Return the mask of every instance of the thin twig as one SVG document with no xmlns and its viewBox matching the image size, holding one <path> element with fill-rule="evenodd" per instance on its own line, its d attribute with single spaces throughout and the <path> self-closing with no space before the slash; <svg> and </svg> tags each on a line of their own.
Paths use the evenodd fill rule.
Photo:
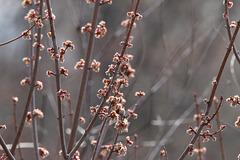
<svg viewBox="0 0 240 160">
<path fill-rule="evenodd" d="M 199 105 L 197 101 L 197 95 L 198 94 L 194 93 L 194 99 L 196 108 L 196 112 L 197 118 L 196 117 L 197 122 L 197 126 L 199 126 L 200 122 L 200 116 L 199 109 Z M 201 148 L 201 141 L 199 136 L 197 141 L 198 149 L 200 151 Z M 198 156 L 199 160 L 202 160 L 202 153 L 200 152 L 199 153 L 198 151 Z"/>
<path fill-rule="evenodd" d="M 50 0 L 47 0 L 47 5 L 49 16 L 49 20 L 52 37 L 52 40 L 54 52 L 55 71 L 56 75 L 55 74 L 56 80 L 56 89 L 58 92 L 61 88 L 59 65 L 59 62 L 56 55 L 57 55 L 58 51 L 57 42 L 56 38 L 54 22 L 52 16 L 52 11 L 51 4 Z M 66 144 L 64 131 L 63 120 L 62 105 L 60 97 L 60 95 L 57 96 L 58 114 L 59 130 L 60 134 L 60 138 L 62 151 L 64 159 L 67 159 L 68 157 L 66 149 Z"/>
<path fill-rule="evenodd" d="M 40 50 L 40 45 L 37 45 L 36 50 L 36 54 L 34 67 L 33 74 L 31 80 L 30 87 L 28 95 L 26 104 L 24 110 L 20 125 L 19 124 L 19 128 L 15 138 L 11 149 L 11 153 L 14 153 L 19 140 L 25 123 L 25 121 L 27 114 L 30 103 L 32 98 L 32 94 L 35 86 L 37 73 L 38 69 L 39 58 Z M 40 0 L 40 9 L 42 6 L 43 2 L 44 1 Z"/>
<path fill-rule="evenodd" d="M 205 118 L 209 113 L 213 100 L 216 90 L 222 74 L 226 63 L 232 48 L 234 42 L 238 33 L 240 25 L 240 21 L 238 21 L 237 24 L 237 26 L 234 33 L 232 38 L 228 47 L 224 58 L 220 68 L 216 79 L 216 83 L 214 83 L 210 97 L 208 101 L 208 105 L 204 115 Z M 189 144 L 194 144 L 201 132 L 204 126 L 204 124 L 200 124 L 198 129 L 197 134 L 196 133 L 192 139 Z M 185 158 L 189 151 L 189 147 L 188 145 L 182 154 L 179 158 L 179 160 L 183 160 Z"/>
<path fill-rule="evenodd" d="M 220 149 L 221 151 L 222 160 L 225 160 L 225 155 L 223 141 L 222 132 L 219 132 L 218 136 L 219 136 Z M 219 113 L 218 111 L 216 115 L 217 127 L 220 128 L 220 119 L 219 116 L 220 118 Z M 219 106 L 221 105 L 219 104 L 218 103 L 218 102 L 214 100 L 215 104 L 216 111 L 219 107 L 220 108 Z M 222 99 L 221 100 L 222 102 Z"/>
<path fill-rule="evenodd" d="M 26 33 L 32 29 L 36 24 L 35 22 L 30 28 L 19 36 L 13 39 L 6 42 L 0 44 L 0 46 L 2 46 L 17 40 L 18 39 L 24 36 L 24 33 Z"/>
<path fill-rule="evenodd" d="M 134 134 L 134 140 L 135 138 L 134 143 L 134 154 L 135 158 L 133 159 L 138 160 L 138 151 L 137 153 L 138 149 L 138 138 L 137 134 Z"/>
<path fill-rule="evenodd" d="M 15 128 L 14 126 L 15 132 L 16 134 L 17 132 L 17 127 L 18 129 L 17 124 L 16 110 L 16 101 L 13 100 L 13 112 L 14 124 Z M 20 145 L 18 143 L 18 148 L 20 159 L 23 160 L 23 155 L 22 154 Z"/>
<path fill-rule="evenodd" d="M 112 147 L 112 148 L 106 160 L 110 160 L 110 158 L 112 154 L 114 149 L 114 145 L 118 142 L 117 141 L 118 138 L 119 134 L 119 133 L 117 133 L 115 138 L 114 141 L 113 145 L 114 144 Z"/>
<path fill-rule="evenodd" d="M 3 149 L 7 155 L 10 160 L 15 160 L 15 159 L 12 154 L 7 147 L 7 146 L 3 139 L 1 135 L 0 136 L 0 143 Z"/>
<path fill-rule="evenodd" d="M 80 87 L 78 99 L 75 111 L 74 119 L 71 131 L 70 139 L 68 145 L 68 152 L 70 152 L 73 147 L 77 129 L 79 121 L 79 117 L 83 102 L 83 99 L 85 91 L 86 90 L 89 71 L 89 67 L 91 58 L 93 45 L 94 41 L 94 32 L 96 27 L 97 19 L 98 15 L 99 7 L 100 0 L 96 0 L 94 8 L 94 11 L 92 19 L 92 31 L 94 31 L 90 33 L 87 52 L 85 60 L 85 66 L 84 66 L 82 78 Z"/>
<path fill-rule="evenodd" d="M 39 152 L 38 147 L 39 149 L 38 131 L 37 124 L 36 116 L 32 116 L 32 131 L 33 135 L 34 151 L 35 158 L 36 160 L 40 160 Z M 34 49 L 32 45 L 33 43 L 34 34 L 31 34 L 30 49 L 30 53 L 29 53 L 31 61 L 30 63 L 29 73 L 29 77 L 32 78 L 33 72 L 33 66 L 34 62 L 33 57 L 34 54 L 33 53 Z M 31 104 L 30 102 L 31 107 L 31 111 L 32 115 L 35 108 L 35 90 L 34 88 L 32 95 Z M 43 29 L 39 28 L 37 30 L 37 43 L 40 44 L 41 44 L 41 36 L 42 30 Z M 40 6 L 39 11 L 40 17 L 42 17 L 42 14 L 43 6 L 44 5 Z M 40 51 L 35 51 L 38 52 Z M 34 33 L 33 31 L 32 33 Z"/>
<path fill-rule="evenodd" d="M 226 23 L 226 27 L 229 39 L 230 42 L 232 38 L 232 34 L 230 28 L 229 16 L 228 7 L 228 1 L 230 0 L 225 0 L 225 11 L 224 15 L 225 13 L 225 18 L 224 16 Z M 233 45 L 233 52 L 239 64 L 240 64 L 240 59 L 239 54 L 235 45 L 234 43 Z"/>
<path fill-rule="evenodd" d="M 93 150 L 92 160 L 95 160 L 99 152 L 103 141 L 105 137 L 104 134 L 106 134 L 106 133 L 108 126 L 106 125 L 109 121 L 110 120 L 108 116 L 107 116 L 102 123 L 102 124 L 99 134 L 97 141 L 97 143 L 95 145 L 94 152 Z M 118 91 L 119 92 L 121 86 L 122 86 L 121 82 L 118 86 L 117 90 L 114 95 L 114 97 L 117 96 Z M 108 114 L 109 115 L 111 113 L 111 109 L 109 109 Z"/>
<path fill-rule="evenodd" d="M 99 115 L 101 110 L 102 110 L 103 106 L 108 98 L 108 94 L 109 95 L 111 91 L 111 87 L 110 86 L 107 92 L 105 97 L 103 98 L 99 107 L 98 110 L 93 118 L 85 131 L 85 132 L 82 136 L 78 141 L 76 145 L 69 154 L 70 154 L 70 158 L 73 155 L 80 146 L 92 128 Z M 131 26 L 130 24 L 129 30 L 126 36 L 125 42 L 123 46 L 122 52 L 121 53 L 120 58 L 123 57 L 124 54 L 126 50 L 129 39 L 132 29 L 135 20 L 135 16 L 134 16 L 131 21 Z M 117 76 L 117 72 L 119 68 L 120 64 L 120 62 L 116 64 L 115 71 L 110 84 L 108 85 L 111 86 L 115 80 Z M 137 13 L 138 8 L 140 1 L 141 0 L 138 0 L 135 9 L 135 13 Z"/>
</svg>

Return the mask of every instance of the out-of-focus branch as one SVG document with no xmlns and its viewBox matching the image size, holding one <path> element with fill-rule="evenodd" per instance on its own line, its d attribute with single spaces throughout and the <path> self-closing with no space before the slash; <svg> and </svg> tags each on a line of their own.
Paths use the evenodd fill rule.
<svg viewBox="0 0 240 160">
<path fill-rule="evenodd" d="M 208 105 L 204 115 L 205 118 L 209 113 L 212 105 L 213 99 L 215 95 L 216 90 L 222 74 L 225 67 L 225 65 L 229 56 L 235 40 L 239 30 L 240 25 L 240 21 L 238 21 L 237 24 L 237 26 L 234 33 L 232 38 L 228 47 L 224 58 L 218 73 L 217 77 L 215 81 L 217 83 L 214 83 L 210 97 L 208 101 Z M 197 132 L 192 139 L 189 144 L 194 144 L 197 139 L 199 136 L 204 126 L 204 124 L 201 124 L 199 127 Z M 183 160 L 186 156 L 188 153 L 190 148 L 189 145 L 187 147 L 179 158 L 179 160 Z"/>
<path fill-rule="evenodd" d="M 85 66 L 84 66 L 82 78 L 80 86 L 79 94 L 75 111 L 75 113 L 72 128 L 69 142 L 68 147 L 68 152 L 70 152 L 73 147 L 77 129 L 79 121 L 79 117 L 83 101 L 84 94 L 86 89 L 89 71 L 89 67 L 91 58 L 93 45 L 94 41 L 94 32 L 96 27 L 97 19 L 98 15 L 99 7 L 100 0 L 96 0 L 95 4 L 94 11 L 92 19 L 92 31 L 94 31 L 90 33 L 87 52 L 85 60 Z"/>
</svg>

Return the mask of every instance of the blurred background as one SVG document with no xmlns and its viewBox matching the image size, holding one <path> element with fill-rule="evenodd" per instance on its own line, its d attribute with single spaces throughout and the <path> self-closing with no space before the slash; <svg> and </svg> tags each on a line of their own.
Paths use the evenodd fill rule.
<svg viewBox="0 0 240 160">
<path fill-rule="evenodd" d="M 134 40 L 132 49 L 128 49 L 128 53 L 134 55 L 134 59 L 131 64 L 136 71 L 135 78 L 130 81 L 129 87 L 122 90 L 127 101 L 124 107 L 129 108 L 136 103 L 138 99 L 133 95 L 137 91 L 144 91 L 146 95 L 136 112 L 138 116 L 137 120 L 130 119 L 129 132 L 121 135 L 120 140 L 129 135 L 134 140 L 133 134 L 138 134 L 138 151 L 139 159 L 146 160 L 159 159 L 163 144 L 168 152 L 168 158 L 173 160 L 180 156 L 192 137 L 186 134 L 187 127 L 197 125 L 193 118 L 195 111 L 193 92 L 197 93 L 199 99 L 200 111 L 204 112 L 206 106 L 201 99 L 208 98 L 212 88 L 212 82 L 217 74 L 229 42 L 223 17 L 224 7 L 221 1 L 214 0 L 210 1 L 186 0 L 177 1 L 173 0 L 141 0 L 138 12 L 143 15 L 143 19 L 137 22 L 137 28 L 133 29 Z M 76 48 L 73 52 L 68 51 L 63 66 L 69 70 L 69 77 L 62 79 L 62 88 L 68 90 L 71 94 L 71 104 L 73 109 L 75 108 L 81 81 L 82 70 L 74 70 L 74 65 L 85 56 L 88 36 L 80 33 L 82 26 L 91 21 L 94 4 L 87 4 L 85 0 L 52 0 L 53 12 L 56 16 L 55 24 L 56 26 L 57 42 L 60 47 L 65 40 L 71 40 Z M 19 123 L 26 102 L 29 86 L 20 86 L 20 81 L 28 75 L 29 70 L 21 59 L 29 55 L 30 42 L 22 39 L 0 47 L 0 124 L 6 124 L 8 129 L 0 132 L 8 144 L 12 143 L 14 137 L 13 110 L 12 96 L 16 96 L 20 99 L 17 105 L 17 118 Z M 101 69 L 99 73 L 90 73 L 82 114 L 86 119 L 87 123 L 80 126 L 85 128 L 92 117 L 88 108 L 101 102 L 96 96 L 98 89 L 103 88 L 102 79 L 106 77 L 105 72 L 111 63 L 114 54 L 121 51 L 120 41 L 124 40 L 124 32 L 125 28 L 120 25 L 122 21 L 126 19 L 126 14 L 131 4 L 131 0 L 114 0 L 112 5 L 101 5 L 98 21 L 104 20 L 108 31 L 104 38 L 95 40 L 92 58 L 101 62 Z M 49 150 L 50 154 L 46 159 L 61 159 L 58 155 L 60 145 L 57 116 L 55 78 L 46 76 L 46 70 L 54 70 L 54 63 L 46 49 L 52 46 L 45 33 L 50 32 L 48 21 L 44 21 L 43 34 L 43 42 L 45 50 L 41 52 L 41 60 L 39 66 L 38 79 L 44 83 L 44 89 L 40 92 L 36 92 L 36 107 L 42 109 L 45 115 L 44 119 L 38 119 L 40 145 Z M 239 152 L 239 130 L 233 126 L 240 113 L 240 108 L 231 108 L 228 102 L 224 102 L 226 98 L 239 94 L 239 81 L 240 71 L 238 62 L 234 60 L 232 52 L 224 71 L 216 94 L 217 98 L 224 97 L 220 113 L 221 124 L 225 124 L 226 128 L 222 133 L 226 159 L 237 159 Z M 18 36 L 30 26 L 24 18 L 30 8 L 22 8 L 20 1 L 14 0 L 1 1 L 0 10 L 0 43 L 4 42 Z M 219 142 L 210 141 L 201 145 L 207 148 L 205 159 L 221 159 Z M 240 19 L 240 1 L 234 1 L 233 7 L 230 11 L 230 21 Z M 31 125 L 26 124 L 20 142 L 32 142 Z M 93 147 L 89 145 L 81 147 L 85 152 L 81 154 L 81 159 L 90 159 Z M 116 133 L 114 128 L 110 127 L 104 144 L 111 144 Z M 68 105 L 67 101 L 63 101 L 64 112 L 66 116 L 65 129 L 69 128 Z M 31 148 L 22 149 L 25 159 L 33 158 L 33 152 Z M 118 159 L 134 159 L 134 147 L 129 147 L 127 156 Z M 87 143 L 92 139 L 96 139 L 97 134 L 92 132 Z M 214 118 L 212 132 L 217 130 L 216 123 Z M 197 159 L 197 155 L 194 156 L 185 159 Z M 239 43 L 239 36 L 236 40 L 237 48 Z M 79 131 L 77 137 L 82 136 Z M 93 131 L 99 132 L 96 127 Z M 112 159 L 116 159 L 115 153 Z M 102 123 L 99 119 L 97 124 Z"/>
</svg>

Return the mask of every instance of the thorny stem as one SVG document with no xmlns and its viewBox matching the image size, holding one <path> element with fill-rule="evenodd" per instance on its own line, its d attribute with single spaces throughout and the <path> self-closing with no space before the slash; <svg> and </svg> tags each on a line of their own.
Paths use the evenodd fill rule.
<svg viewBox="0 0 240 160">
<path fill-rule="evenodd" d="M 221 152 L 222 160 L 225 160 L 225 156 L 224 149 L 223 141 L 222 132 L 219 132 L 218 137 L 219 135 L 219 140 Z M 220 128 L 220 123 L 219 112 L 217 112 L 216 115 L 217 127 Z M 217 101 L 213 101 L 215 102 L 215 105 L 216 111 L 218 107 L 219 109 L 220 103 L 218 106 L 217 102 L 218 103 Z M 222 102 L 222 99 L 221 100 Z"/>
<path fill-rule="evenodd" d="M 196 109 L 197 121 L 197 126 L 199 126 L 200 122 L 200 116 L 199 109 L 199 105 L 197 101 L 197 95 L 198 94 L 194 93 L 194 97 Z M 198 147 L 199 151 L 201 148 L 201 142 L 200 137 L 198 137 L 197 141 L 198 145 L 197 143 Z M 198 152 L 198 156 L 199 160 L 202 160 L 202 157 L 201 152 Z"/>
<path fill-rule="evenodd" d="M 14 124 L 15 128 L 14 126 L 15 132 L 16 134 L 17 132 L 17 123 L 16 110 L 16 103 L 14 100 L 13 105 L 13 112 Z M 23 155 L 22 154 L 20 145 L 18 143 L 18 147 L 19 155 L 21 160 L 23 159 Z"/>
<path fill-rule="evenodd" d="M 25 122 L 26 117 L 28 110 L 29 107 L 31 102 L 32 96 L 33 91 L 35 86 L 37 73 L 38 69 L 39 57 L 40 51 L 40 47 L 41 46 L 37 45 L 36 50 L 36 54 L 34 67 L 33 74 L 31 80 L 30 87 L 28 95 L 27 100 L 22 117 L 19 127 L 18 131 L 14 140 L 13 145 L 12 143 L 11 153 L 14 154 L 15 150 L 21 135 Z M 43 4 L 43 0 L 40 0 L 40 8 L 42 8 Z M 40 38 L 40 36 L 37 37 Z"/>
<path fill-rule="evenodd" d="M 228 7 L 228 0 L 225 0 L 225 13 L 223 14 L 226 14 L 225 19 L 226 23 L 226 27 L 229 39 L 231 42 L 232 36 L 232 34 L 230 28 L 229 16 Z M 233 52 L 239 64 L 240 64 L 240 59 L 239 54 L 235 45 L 234 43 L 233 45 Z"/>
<path fill-rule="evenodd" d="M 214 83 L 210 97 L 208 103 L 204 116 L 204 118 L 208 115 L 211 107 L 216 90 L 222 74 L 226 63 L 230 53 L 235 40 L 239 30 L 240 25 L 240 21 L 238 21 L 237 24 L 237 26 L 235 30 L 232 38 L 228 47 L 224 58 L 220 68 L 216 79 L 216 83 Z M 197 139 L 199 136 L 204 126 L 204 124 L 201 125 L 200 124 L 196 134 L 194 136 L 187 147 L 186 148 L 182 154 L 179 158 L 179 160 L 183 160 L 186 156 L 188 153 L 190 148 L 189 147 L 190 144 L 194 144 Z"/>
<path fill-rule="evenodd" d="M 84 66 L 82 78 L 80 87 L 78 99 L 76 107 L 75 112 L 73 123 L 71 131 L 70 139 L 68 145 L 68 152 L 70 152 L 73 147 L 77 129 L 79 121 L 79 117 L 83 102 L 84 95 L 87 85 L 86 85 L 87 83 L 89 71 L 89 67 L 91 58 L 93 45 L 94 41 L 94 32 L 96 27 L 97 19 L 98 15 L 99 7 L 100 0 L 96 0 L 94 8 L 94 11 L 91 24 L 92 24 L 92 31 L 89 38 L 87 52 L 85 60 L 85 66 Z"/>
<path fill-rule="evenodd" d="M 55 70 L 56 76 L 55 74 L 56 80 L 56 89 L 58 92 L 61 88 L 60 76 L 59 69 L 59 62 L 56 55 L 57 55 L 58 51 L 57 42 L 56 38 L 54 22 L 52 16 L 51 4 L 50 0 L 46 0 L 47 4 L 47 5 L 49 16 L 50 27 L 52 36 L 52 40 L 54 52 Z M 58 114 L 59 130 L 60 134 L 60 138 L 62 151 L 64 159 L 67 159 L 68 157 L 66 150 L 66 144 L 64 131 L 63 120 L 62 106 L 61 102 L 60 95 L 57 96 Z"/>
<path fill-rule="evenodd" d="M 0 46 L 2 46 L 12 42 L 24 36 L 24 33 L 19 36 L 13 39 L 6 42 L 0 44 Z M 32 29 L 36 24 L 35 22 L 25 33 L 26 33 Z"/>
<path fill-rule="evenodd" d="M 92 128 L 99 115 L 101 110 L 102 110 L 103 106 L 108 98 L 108 94 L 109 95 L 111 91 L 111 87 L 110 87 L 109 88 L 106 94 L 106 95 L 102 100 L 98 110 L 86 129 L 84 134 L 82 136 L 78 141 L 76 145 L 69 154 L 71 158 L 73 155 L 80 146 Z M 126 50 L 128 42 L 132 29 L 135 20 L 135 16 L 134 16 L 131 21 L 131 24 L 129 28 L 128 33 L 126 37 L 125 41 L 120 57 L 124 57 L 123 56 Z M 111 86 L 113 86 L 112 85 L 116 78 L 118 69 L 119 69 L 120 63 L 121 62 L 117 63 L 114 74 L 112 78 L 111 82 L 109 86 Z M 137 13 L 138 5 L 139 7 L 140 0 L 138 0 L 135 9 L 135 13 Z"/>
<path fill-rule="evenodd" d="M 0 143 L 4 151 L 7 155 L 10 160 L 15 160 L 15 159 L 12 154 L 7 147 L 6 144 L 3 139 L 1 135 L 0 136 Z"/>
</svg>

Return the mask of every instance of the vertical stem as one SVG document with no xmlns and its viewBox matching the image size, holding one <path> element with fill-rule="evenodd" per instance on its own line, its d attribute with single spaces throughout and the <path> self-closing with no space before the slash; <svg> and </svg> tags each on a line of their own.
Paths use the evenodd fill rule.
<svg viewBox="0 0 240 160">
<path fill-rule="evenodd" d="M 98 109 L 95 115 L 89 124 L 85 132 L 82 136 L 78 141 L 76 145 L 71 151 L 69 154 L 70 156 L 71 157 L 76 151 L 80 146 L 92 128 L 94 124 L 97 119 L 99 114 L 103 107 L 103 106 L 108 98 L 109 95 L 111 91 L 111 87 L 108 88 L 106 95 L 102 100 Z M 126 36 L 124 45 L 121 53 L 120 58 L 123 57 L 124 54 L 126 50 L 129 39 L 133 26 L 136 16 L 134 16 L 131 21 L 131 23 L 128 32 Z M 108 85 L 111 86 L 115 80 L 117 76 L 118 71 L 120 64 L 120 62 L 118 62 L 115 68 L 114 74 L 112 78 L 111 83 Z M 137 0 L 136 6 L 135 9 L 135 13 L 137 13 L 138 8 L 140 1 L 141 0 Z"/>
<path fill-rule="evenodd" d="M 17 124 L 16 111 L 16 103 L 14 100 L 13 105 L 13 111 L 14 123 L 14 127 L 15 125 L 14 129 L 15 127 L 15 133 L 17 133 Z M 23 160 L 23 155 L 22 154 L 20 145 L 18 143 L 18 148 L 20 159 Z"/>
<path fill-rule="evenodd" d="M 31 80 L 30 87 L 28 95 L 26 104 L 24 110 L 23 114 L 19 127 L 18 131 L 15 138 L 11 149 L 11 153 L 14 154 L 15 150 L 21 135 L 25 122 L 26 117 L 30 103 L 32 98 L 32 94 L 35 86 L 37 73 L 38 69 L 39 57 L 40 50 L 40 46 L 38 45 L 36 48 L 36 56 L 33 73 Z M 43 4 L 43 0 L 40 0 L 40 8 L 42 8 Z"/>
<path fill-rule="evenodd" d="M 220 132 L 218 133 L 220 146 L 221 152 L 222 160 L 225 160 L 225 156 L 224 149 L 223 141 L 222 132 Z M 219 119 L 220 115 L 219 117 L 219 112 L 217 112 L 216 115 L 217 127 L 220 128 L 220 117 Z M 215 102 L 215 106 L 216 110 L 220 107 L 218 107 L 218 102 L 217 101 L 213 101 Z"/>
<path fill-rule="evenodd" d="M 57 42 L 56 38 L 54 22 L 52 16 L 51 4 L 50 0 L 46 0 L 47 4 L 48 12 L 49 16 L 50 28 L 52 36 L 52 40 L 54 52 L 55 70 L 56 76 L 55 74 L 56 80 L 56 89 L 58 92 L 61 88 L 60 76 L 59 69 L 59 62 L 56 55 L 57 55 L 58 51 Z M 60 138 L 62 151 L 64 159 L 67 159 L 68 157 L 66 150 L 66 146 L 64 130 L 63 121 L 62 105 L 61 102 L 60 95 L 57 96 L 58 114 L 59 130 L 60 134 Z"/>
<path fill-rule="evenodd" d="M 199 105 L 197 101 L 197 95 L 198 94 L 194 93 L 195 104 L 196 108 L 196 113 L 197 117 L 196 118 L 197 122 L 197 126 L 201 125 L 200 124 L 200 116 L 199 109 Z M 197 142 L 199 153 L 198 151 L 198 156 L 199 160 L 202 160 L 202 155 L 200 151 L 201 147 L 201 142 L 200 137 L 198 137 Z"/>
<path fill-rule="evenodd" d="M 70 139 L 68 146 L 68 152 L 70 152 L 73 147 L 74 142 L 78 125 L 79 121 L 79 117 L 81 109 L 83 103 L 83 99 L 85 91 L 87 86 L 86 83 L 88 79 L 89 69 L 90 62 L 91 58 L 92 51 L 94 40 L 94 34 L 97 21 L 98 13 L 100 4 L 100 0 L 96 0 L 94 8 L 94 11 L 91 24 L 92 24 L 92 31 L 90 34 L 88 45 L 87 52 L 85 59 L 85 66 L 84 66 L 82 78 L 80 87 L 78 99 L 75 111 L 74 119 L 71 132 Z"/>
<path fill-rule="evenodd" d="M 38 136 L 36 116 L 33 116 L 32 117 L 32 133 L 33 137 L 34 151 L 35 159 L 38 160 L 40 159 L 39 155 L 39 151 L 38 149 L 39 145 L 38 140 Z M 29 76 L 31 80 L 33 73 L 33 68 L 34 64 L 33 55 L 34 49 L 32 45 L 33 44 L 34 34 L 34 29 L 31 30 L 32 35 L 31 33 L 30 50 L 29 55 L 30 61 Z M 34 88 L 32 95 L 31 104 L 30 102 L 31 110 L 31 114 L 33 115 L 33 112 L 35 108 L 35 90 Z M 41 38 L 41 28 L 38 28 L 37 33 L 38 34 L 37 39 L 37 43 L 40 44 Z M 42 17 L 42 8 L 39 8 L 39 12 L 41 17 Z"/>
<path fill-rule="evenodd" d="M 138 160 L 138 152 L 137 151 L 138 147 L 138 143 L 137 138 L 138 138 L 137 134 L 134 134 L 135 144 L 134 142 L 134 147 L 135 153 L 134 151 L 135 159 L 136 160 Z"/>
<path fill-rule="evenodd" d="M 228 7 L 228 1 L 230 0 L 225 0 L 225 13 L 223 14 L 226 14 L 225 20 L 226 22 L 226 27 L 229 39 L 230 42 L 232 38 L 232 34 L 230 28 L 229 16 Z M 240 64 L 240 59 L 239 54 L 235 45 L 234 43 L 233 45 L 233 52 L 239 64 Z"/>
</svg>

